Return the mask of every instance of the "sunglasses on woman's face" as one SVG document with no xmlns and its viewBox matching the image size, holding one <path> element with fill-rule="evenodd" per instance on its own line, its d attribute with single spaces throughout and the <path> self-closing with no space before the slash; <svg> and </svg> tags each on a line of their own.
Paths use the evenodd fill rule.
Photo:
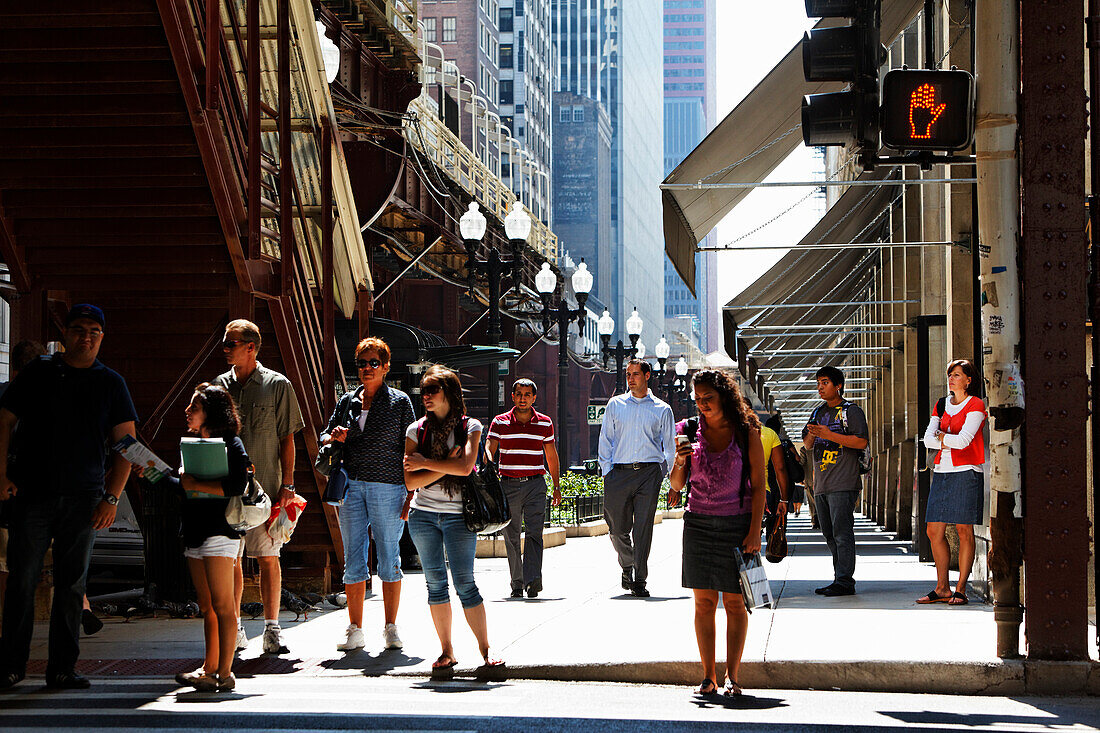
<svg viewBox="0 0 1100 733">
<path fill-rule="evenodd" d="M 373 369 L 379 368 L 382 364 L 380 360 L 376 358 L 373 358 L 368 360 L 360 359 L 355 360 L 355 364 L 358 369 L 363 369 L 369 367 Z"/>
<path fill-rule="evenodd" d="M 435 395 L 441 392 L 442 388 L 438 385 L 429 385 L 421 387 L 421 392 L 423 396 L 430 396 Z"/>
</svg>

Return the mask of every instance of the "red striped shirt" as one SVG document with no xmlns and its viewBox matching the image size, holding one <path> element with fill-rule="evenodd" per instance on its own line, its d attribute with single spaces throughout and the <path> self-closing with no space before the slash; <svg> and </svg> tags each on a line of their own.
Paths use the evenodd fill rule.
<svg viewBox="0 0 1100 733">
<path fill-rule="evenodd" d="M 547 415 L 534 411 L 530 420 L 525 423 L 517 420 L 514 409 L 492 419 L 487 438 L 498 440 L 499 469 L 502 476 L 510 478 L 521 478 L 545 474 L 545 444 L 555 442 L 553 422 Z"/>
</svg>

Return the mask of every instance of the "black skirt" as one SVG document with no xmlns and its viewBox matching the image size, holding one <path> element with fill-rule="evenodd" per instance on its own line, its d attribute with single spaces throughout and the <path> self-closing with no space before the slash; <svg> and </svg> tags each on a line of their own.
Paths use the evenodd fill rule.
<svg viewBox="0 0 1100 733">
<path fill-rule="evenodd" d="M 728 516 L 716 516 L 685 512 L 684 517 L 683 544 L 682 586 L 686 588 L 712 590 L 728 593 L 741 594 L 740 576 L 734 550 L 740 549 L 748 533 L 751 521 L 751 513 Z"/>
</svg>

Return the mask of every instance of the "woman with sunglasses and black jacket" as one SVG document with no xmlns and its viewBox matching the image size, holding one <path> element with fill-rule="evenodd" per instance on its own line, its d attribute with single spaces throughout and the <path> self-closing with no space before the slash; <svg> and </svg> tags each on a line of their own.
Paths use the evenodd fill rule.
<svg viewBox="0 0 1100 733">
<path fill-rule="evenodd" d="M 352 651 L 366 646 L 362 630 L 366 582 L 370 575 L 368 563 L 370 536 L 375 540 L 379 576 L 382 582 L 384 617 L 383 639 L 386 650 L 403 647 L 395 624 L 400 600 L 402 572 L 399 548 L 412 495 L 405 487 L 403 463 L 406 429 L 416 420 L 408 394 L 386 385 L 385 377 L 390 368 L 390 349 L 382 339 L 365 338 L 357 345 L 355 363 L 361 383 L 358 388 L 343 395 L 320 438 L 321 445 L 334 441 L 344 443 L 342 462 L 349 478 L 347 495 L 339 511 L 339 522 L 344 544 L 345 568 L 343 577 L 349 617 L 346 639 L 337 645 L 338 651 Z"/>
</svg>

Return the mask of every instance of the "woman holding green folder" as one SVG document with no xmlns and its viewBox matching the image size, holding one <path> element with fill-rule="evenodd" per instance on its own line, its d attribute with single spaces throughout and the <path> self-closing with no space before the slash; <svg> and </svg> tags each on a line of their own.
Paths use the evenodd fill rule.
<svg viewBox="0 0 1100 733">
<path fill-rule="evenodd" d="M 177 674 L 176 681 L 203 691 L 230 691 L 236 686 L 231 664 L 235 655 L 238 618 L 234 589 L 234 566 L 237 561 L 242 533 L 230 528 L 224 516 L 230 497 L 243 494 L 248 484 L 250 460 L 239 437 L 240 421 L 237 409 L 228 391 L 217 385 L 201 383 L 186 410 L 188 432 L 203 438 L 219 438 L 224 441 L 227 473 L 223 478 L 201 479 L 184 472 L 179 478 L 166 477 L 170 484 L 185 494 L 182 509 L 182 533 L 186 556 L 204 620 L 205 655 L 203 667 L 192 672 Z"/>
</svg>

